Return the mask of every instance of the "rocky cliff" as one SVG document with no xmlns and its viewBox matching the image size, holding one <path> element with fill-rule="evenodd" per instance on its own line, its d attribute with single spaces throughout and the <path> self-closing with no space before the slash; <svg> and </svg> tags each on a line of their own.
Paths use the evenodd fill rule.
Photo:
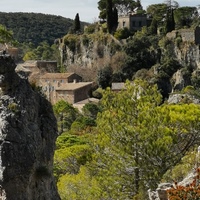
<svg viewBox="0 0 200 200">
<path fill-rule="evenodd" d="M 60 53 L 62 59 L 62 63 L 66 68 L 67 70 L 75 72 L 81 75 L 84 80 L 88 80 L 88 77 L 91 77 L 91 81 L 95 80 L 97 72 L 100 69 L 107 66 L 112 66 L 113 72 L 122 70 L 126 63 L 122 63 L 128 58 L 125 56 L 124 47 L 127 42 L 120 42 L 111 35 L 100 32 L 98 32 L 94 34 L 72 35 L 68 35 L 63 38 L 59 45 Z M 166 90 L 165 93 L 172 93 L 170 92 L 181 90 L 188 85 L 199 84 L 200 64 L 200 44 L 194 42 L 192 37 L 195 33 L 191 32 L 187 41 L 184 36 L 179 43 L 176 34 L 172 37 L 167 34 L 168 42 L 167 41 L 168 47 L 165 46 L 160 49 L 161 52 L 153 51 L 156 54 L 154 56 L 159 58 L 161 54 L 162 59 L 166 53 L 166 49 L 170 50 L 170 55 L 173 55 L 173 58 L 179 63 L 181 67 L 176 70 L 171 66 L 170 70 L 173 71 L 173 76 L 169 78 L 168 82 L 165 80 L 160 81 L 160 85 L 162 85 L 162 90 Z M 153 77 L 157 77 L 157 74 L 154 73 Z M 154 68 L 155 68 L 156 64 L 155 66 L 148 66 Z M 160 48 L 159 44 L 156 48 Z M 86 74 L 87 69 L 88 73 Z M 161 65 L 162 63 L 158 63 Z"/>
<path fill-rule="evenodd" d="M 56 136 L 57 138 L 57 127 L 55 118 L 50 103 L 40 94 L 31 87 L 26 78 L 18 75 L 15 71 L 16 66 L 13 60 L 8 56 L 0 56 L 0 138 L 0 195 L 1 199 L 14 200 L 60 200 L 52 173 L 53 163 L 53 158 Z"/>
</svg>

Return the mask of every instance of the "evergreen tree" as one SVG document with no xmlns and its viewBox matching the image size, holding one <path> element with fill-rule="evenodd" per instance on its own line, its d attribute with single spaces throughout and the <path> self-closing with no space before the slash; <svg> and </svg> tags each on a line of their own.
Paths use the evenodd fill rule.
<svg viewBox="0 0 200 200">
<path fill-rule="evenodd" d="M 174 14 L 174 10 L 173 6 L 174 7 L 171 2 L 170 0 L 167 4 L 167 9 L 166 18 L 165 29 L 166 33 L 170 32 L 175 29 L 175 25 Z"/>
<path fill-rule="evenodd" d="M 149 30 L 150 34 L 154 35 L 158 34 L 157 33 L 158 26 L 156 18 L 153 18 L 152 22 L 151 23 L 151 27 L 150 25 Z"/>
<path fill-rule="evenodd" d="M 92 168 L 99 182 L 104 193 L 103 199 L 134 199 L 147 199 L 144 193 L 150 188 L 154 189 L 165 173 L 168 170 L 180 161 L 180 160 L 190 148 L 200 141 L 198 134 L 199 128 L 200 105 L 191 104 L 169 105 L 161 105 L 161 96 L 158 91 L 156 86 L 152 86 L 146 83 L 146 82 L 137 81 L 125 85 L 125 89 L 119 93 L 115 93 L 110 90 L 106 91 L 101 101 L 102 105 L 102 113 L 99 113 L 97 120 L 97 126 L 98 134 L 94 145 L 96 162 Z"/>
<path fill-rule="evenodd" d="M 118 24 L 118 12 L 116 7 L 114 7 L 113 12 L 113 30 L 114 32 L 117 28 Z"/>
<path fill-rule="evenodd" d="M 79 14 L 77 13 L 75 17 L 74 24 L 74 31 L 75 33 L 80 32 L 81 28 L 80 19 L 79 18 Z"/>
<path fill-rule="evenodd" d="M 112 6 L 112 0 L 107 0 L 106 3 L 107 3 L 106 6 L 106 11 L 107 25 L 107 29 L 109 33 L 112 33 L 113 25 L 113 13 L 112 8 L 113 4 Z"/>
</svg>

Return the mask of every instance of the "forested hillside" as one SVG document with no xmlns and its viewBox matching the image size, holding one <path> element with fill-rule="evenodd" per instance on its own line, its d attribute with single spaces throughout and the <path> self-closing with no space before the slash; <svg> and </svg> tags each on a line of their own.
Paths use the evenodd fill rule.
<svg viewBox="0 0 200 200">
<path fill-rule="evenodd" d="M 200 193 L 194 189 L 199 188 L 199 172 L 196 182 L 198 187 L 190 188 L 190 198 L 182 197 L 187 188 L 181 189 L 176 186 L 199 162 L 196 156 L 197 149 L 200 144 L 199 130 L 200 112 L 199 100 L 200 96 L 200 75 L 199 30 L 200 18 L 196 7 L 181 7 L 173 5 L 171 1 L 161 4 L 150 5 L 145 13 L 152 17 L 150 26 L 143 26 L 140 31 L 131 32 L 128 28 L 116 29 L 112 25 L 113 16 L 109 15 L 117 8 L 128 8 L 121 1 L 113 0 L 115 7 L 110 8 L 111 1 L 99 0 L 100 17 L 108 22 L 93 24 L 84 29 L 84 33 L 72 34 L 66 34 L 62 39 L 59 45 L 62 50 L 61 61 L 62 69 L 80 74 L 86 81 L 94 81 L 97 89 L 91 92 L 91 96 L 100 99 L 99 104 L 87 103 L 81 113 L 66 102 L 61 101 L 54 105 L 54 111 L 58 121 L 58 126 L 61 133 L 57 140 L 54 161 L 54 171 L 61 200 L 75 199 L 100 200 L 100 199 L 111 200 L 144 200 L 149 199 L 148 191 L 155 191 L 159 183 L 163 183 L 176 181 L 176 185 L 171 192 L 169 198 L 159 198 L 155 195 L 151 200 L 164 199 L 162 200 L 189 199 L 196 200 L 200 198 Z M 112 85 L 124 81 L 124 87 L 114 92 Z M 127 1 L 138 7 L 139 1 Z M 143 14 L 144 10 L 140 9 L 139 12 Z"/>
<path fill-rule="evenodd" d="M 25 14 L 19 18 L 28 29 L 33 28 L 30 34 L 37 33 L 36 38 L 42 42 L 34 42 L 37 46 L 24 48 L 23 60 L 50 60 L 54 59 L 58 61 L 60 72 L 74 72 L 81 76 L 84 81 L 93 81 L 94 85 L 88 97 L 99 99 L 99 103 L 86 103 L 81 112 L 63 99 L 52 106 L 57 119 L 59 134 L 56 144 L 56 148 L 54 160 L 54 175 L 56 179 L 58 190 L 62 200 L 74 199 L 79 200 L 85 199 L 90 200 L 132 200 L 148 200 L 148 190 L 154 191 L 159 183 L 167 182 L 180 181 L 199 163 L 200 157 L 196 154 L 200 141 L 200 88 L 200 16 L 197 7 L 180 7 L 170 1 L 160 4 L 150 5 L 146 11 L 143 10 L 140 1 L 129 0 L 125 1 L 113 0 L 113 8 L 110 0 L 102 0 L 98 2 L 102 23 L 91 24 L 80 31 L 79 16 L 76 16 L 75 23 L 71 20 L 72 32 L 69 27 L 59 36 L 51 36 L 52 41 L 56 38 L 62 38 L 53 45 L 48 44 L 43 38 L 47 37 L 49 42 L 51 32 L 46 33 L 44 27 L 58 34 L 59 30 L 50 18 L 43 25 L 41 18 L 36 18 L 37 23 L 28 19 Z M 126 27 L 118 30 L 113 21 L 117 8 L 118 14 L 127 13 L 127 6 L 127 2 L 133 9 L 137 7 L 137 14 L 145 14 L 151 17 L 151 24 L 133 32 Z M 13 31 L 16 38 L 19 42 L 31 42 L 25 29 L 21 33 L 8 25 L 0 22 Z M 118 88 L 118 93 L 113 90 L 112 85 L 120 82 L 124 84 L 122 88 Z M 190 199 L 195 200 L 200 198 L 200 194 L 194 193 Z M 169 200 L 183 199 L 179 194 Z M 22 40 L 17 39 L 16 35 L 23 36 Z M 57 16 L 59 23 L 63 19 Z M 22 25 L 15 25 L 20 29 Z M 38 32 L 33 29 L 37 27 Z M 62 23 L 63 28 L 66 23 Z"/>
<path fill-rule="evenodd" d="M 31 42 L 32 43 L 36 46 L 40 43 L 46 41 L 51 45 L 57 37 L 58 38 L 59 38 L 66 34 L 72 26 L 74 20 L 60 16 L 52 15 L 37 13 L 24 13 L 20 12 L 14 13 L 10 13 L 0 12 L 0 24 L 6 26 L 8 30 L 12 30 L 14 34 L 14 37 L 18 42 L 23 43 L 27 43 Z"/>
</svg>

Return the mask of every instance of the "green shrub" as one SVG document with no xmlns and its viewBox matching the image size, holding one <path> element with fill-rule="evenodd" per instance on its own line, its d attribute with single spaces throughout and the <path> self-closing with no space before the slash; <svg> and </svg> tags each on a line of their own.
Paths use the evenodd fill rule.
<svg viewBox="0 0 200 200">
<path fill-rule="evenodd" d="M 124 29 L 119 29 L 115 32 L 114 37 L 119 40 L 128 38 L 131 34 L 131 33 L 128 28 L 122 28 Z"/>
<path fill-rule="evenodd" d="M 180 47 L 181 42 L 182 44 L 182 40 L 181 36 L 178 36 L 175 40 L 175 42 L 176 46 Z"/>
<path fill-rule="evenodd" d="M 13 102 L 14 103 L 9 103 L 8 108 L 9 110 L 15 113 L 18 112 L 18 105 L 17 104 Z"/>
<path fill-rule="evenodd" d="M 88 37 L 85 35 L 83 35 L 82 40 L 84 46 L 88 47 L 89 45 L 89 41 L 90 41 Z"/>
<path fill-rule="evenodd" d="M 91 34 L 95 32 L 96 26 L 96 24 L 90 24 L 92 25 L 88 25 L 85 29 L 84 32 L 87 34 Z"/>
<path fill-rule="evenodd" d="M 64 43 L 67 47 L 68 46 L 69 49 L 73 52 L 75 52 L 76 48 L 76 46 L 77 48 L 79 44 L 80 46 L 80 41 L 77 35 L 71 34 L 69 34 L 65 36 L 64 39 Z"/>
</svg>

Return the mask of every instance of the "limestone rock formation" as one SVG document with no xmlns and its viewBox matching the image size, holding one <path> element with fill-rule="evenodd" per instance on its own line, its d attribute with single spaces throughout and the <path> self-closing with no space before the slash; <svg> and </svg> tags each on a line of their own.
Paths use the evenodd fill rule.
<svg viewBox="0 0 200 200">
<path fill-rule="evenodd" d="M 51 105 L 40 93 L 32 88 L 27 79 L 19 76 L 15 71 L 16 66 L 13 60 L 8 56 L 0 56 L 0 138 L 0 199 L 15 200 L 60 200 L 52 172 L 53 164 L 53 158 L 56 136 L 57 138 L 57 129 L 56 120 L 53 113 Z"/>
</svg>

